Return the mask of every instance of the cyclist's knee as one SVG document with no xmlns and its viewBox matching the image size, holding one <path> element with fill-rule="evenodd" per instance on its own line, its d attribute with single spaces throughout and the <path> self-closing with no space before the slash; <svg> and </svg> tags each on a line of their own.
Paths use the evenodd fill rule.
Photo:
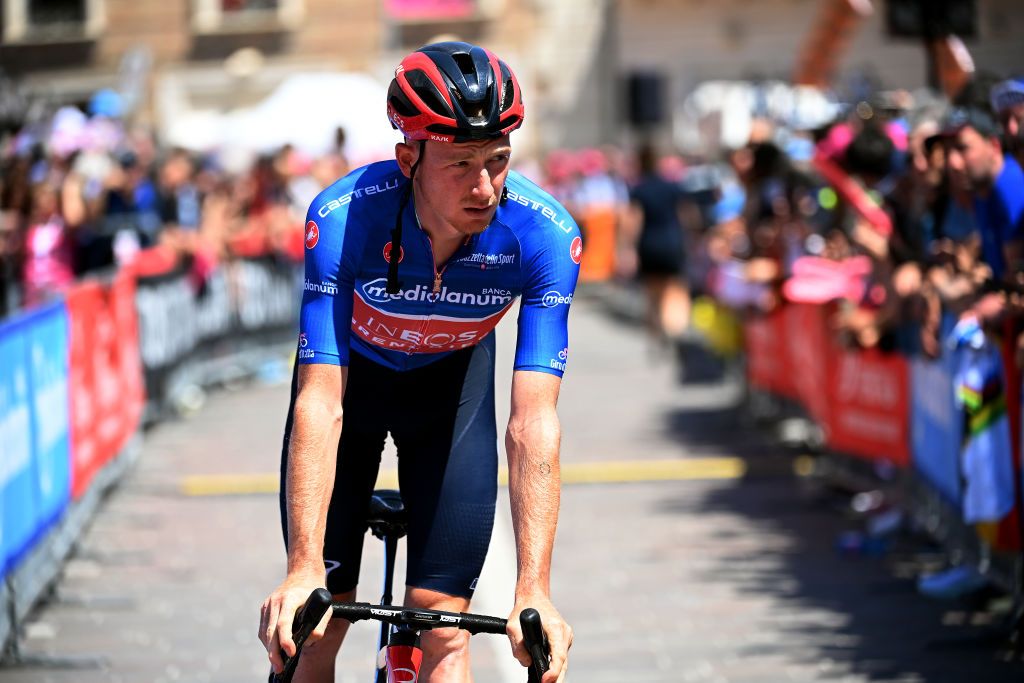
<svg viewBox="0 0 1024 683">
<path fill-rule="evenodd" d="M 467 656 L 469 651 L 470 633 L 456 628 L 443 628 L 424 633 L 421 642 L 426 657 L 433 662 L 440 663 L 450 660 L 457 660 Z"/>
</svg>

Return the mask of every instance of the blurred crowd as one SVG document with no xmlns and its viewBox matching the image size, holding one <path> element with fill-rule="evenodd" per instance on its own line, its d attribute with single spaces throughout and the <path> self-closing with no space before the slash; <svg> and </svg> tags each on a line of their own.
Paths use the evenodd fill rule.
<svg viewBox="0 0 1024 683">
<path fill-rule="evenodd" d="M 71 283 L 88 274 L 102 274 L 136 259 L 142 249 L 163 263 L 183 263 L 200 277 L 221 260 L 235 256 L 282 255 L 302 259 L 302 223 L 309 203 L 321 189 L 346 173 L 344 130 L 338 129 L 334 150 L 313 160 L 289 146 L 243 163 L 214 154 L 198 155 L 182 149 L 161 147 L 150 130 L 123 121 L 119 96 L 113 91 L 98 91 L 83 108 L 66 106 L 12 130 L 0 131 L 0 317 L 60 295 Z"/>
<path fill-rule="evenodd" d="M 937 357 L 944 337 L 957 320 L 974 318 L 981 327 L 1005 332 L 1007 318 L 1020 320 L 1024 302 L 1024 80 L 978 78 L 951 101 L 932 92 L 887 91 L 847 106 L 835 120 L 809 130 L 755 115 L 747 144 L 709 158 L 643 146 L 629 158 L 613 148 L 549 154 L 543 167 L 548 188 L 575 213 L 587 235 L 594 204 L 614 206 L 618 216 L 616 276 L 640 278 L 648 294 L 648 324 L 655 339 L 668 342 L 685 328 L 690 294 L 708 294 L 737 311 L 770 311 L 785 301 L 837 304 L 831 325 L 846 345 Z"/>
<path fill-rule="evenodd" d="M 614 146 L 548 153 L 533 175 L 577 217 L 585 233 L 584 280 L 639 278 L 648 294 L 648 325 L 655 340 L 668 341 L 684 333 L 689 315 L 691 293 L 707 293 L 735 309 L 769 311 L 784 301 L 838 302 L 833 328 L 848 344 L 935 356 L 940 353 L 944 318 L 974 315 L 984 324 L 998 325 L 1024 307 L 1024 178 L 1018 161 L 1024 156 L 1024 81 L 978 78 L 951 101 L 930 92 L 887 91 L 845 107 L 838 119 L 810 130 L 754 114 L 747 144 L 710 157 L 642 145 L 629 151 Z M 84 274 L 102 272 L 132 260 L 140 250 L 156 245 L 201 273 L 224 258 L 275 253 L 301 258 L 304 213 L 315 194 L 348 171 L 341 129 L 332 151 L 312 159 L 287 146 L 240 166 L 236 160 L 161 147 L 149 130 L 123 122 L 117 93 L 101 90 L 82 108 L 64 107 L 0 136 L 0 315 L 47 300 Z"/>
</svg>

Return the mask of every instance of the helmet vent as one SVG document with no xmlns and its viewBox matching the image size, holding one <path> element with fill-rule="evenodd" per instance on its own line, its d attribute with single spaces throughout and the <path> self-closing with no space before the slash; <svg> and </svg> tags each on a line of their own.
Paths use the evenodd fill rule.
<svg viewBox="0 0 1024 683">
<path fill-rule="evenodd" d="M 505 112 L 512 106 L 514 98 L 514 88 L 512 80 L 509 78 L 505 78 L 504 83 L 503 92 L 501 98 L 500 111 Z"/>
<path fill-rule="evenodd" d="M 453 113 L 450 107 L 438 91 L 436 86 L 422 70 L 414 70 L 407 72 L 406 77 L 409 83 L 427 106 L 435 113 L 448 117 L 452 117 Z"/>
<path fill-rule="evenodd" d="M 417 115 L 418 113 L 414 107 L 403 97 L 395 96 L 391 96 L 388 101 L 396 112 L 403 117 L 412 117 Z"/>
<path fill-rule="evenodd" d="M 453 59 L 463 75 L 467 77 L 475 75 L 477 71 L 472 57 L 470 54 L 463 52 L 452 54 Z"/>
</svg>

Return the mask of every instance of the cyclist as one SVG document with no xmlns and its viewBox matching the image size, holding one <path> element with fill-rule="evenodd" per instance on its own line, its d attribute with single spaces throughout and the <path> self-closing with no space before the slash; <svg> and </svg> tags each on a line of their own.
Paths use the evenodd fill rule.
<svg viewBox="0 0 1024 683">
<path fill-rule="evenodd" d="M 359 168 L 327 188 L 313 202 L 307 215 L 305 282 L 296 368 L 282 455 L 282 517 L 288 557 L 286 578 L 262 605 L 260 635 L 276 672 L 280 670 L 279 646 L 292 656 L 291 626 L 294 613 L 314 588 L 325 585 L 337 600 L 354 600 L 367 506 L 388 432 L 399 453 L 399 483 L 409 518 L 406 605 L 460 612 L 467 610 L 490 540 L 497 490 L 497 439 L 494 406 L 494 326 L 521 296 L 510 417 L 505 439 L 509 469 L 509 487 L 518 559 L 518 575 L 509 631 L 515 657 L 528 665 L 517 615 L 528 606 L 540 611 L 553 655 L 545 683 L 563 680 L 573 633 L 550 601 L 550 563 L 559 505 L 559 424 L 555 408 L 567 354 L 567 318 L 583 251 L 578 229 L 565 210 L 549 195 L 510 169 L 510 133 L 522 125 L 524 112 L 519 83 L 507 65 L 486 49 L 457 41 L 427 45 L 401 60 L 387 94 L 388 117 L 405 138 L 395 146 L 396 159 Z M 468 633 L 443 628 L 423 635 L 425 682 L 469 682 Z M 311 638 L 320 640 L 302 656 L 295 681 L 333 681 L 334 661 L 348 622 L 324 620 Z"/>
</svg>

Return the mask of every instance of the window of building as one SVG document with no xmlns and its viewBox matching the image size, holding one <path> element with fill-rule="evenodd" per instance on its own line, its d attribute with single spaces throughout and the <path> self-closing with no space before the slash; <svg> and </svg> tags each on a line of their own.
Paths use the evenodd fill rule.
<svg viewBox="0 0 1024 683">
<path fill-rule="evenodd" d="M 303 0 L 194 0 L 193 26 L 200 32 L 211 32 L 254 29 L 277 28 L 293 28 L 302 20 L 304 10 Z"/>
<path fill-rule="evenodd" d="M 3 27 L 3 42 L 41 42 L 73 39 L 92 38 L 102 30 L 104 22 L 104 0 L 7 0 L 4 4 Z"/>
</svg>

